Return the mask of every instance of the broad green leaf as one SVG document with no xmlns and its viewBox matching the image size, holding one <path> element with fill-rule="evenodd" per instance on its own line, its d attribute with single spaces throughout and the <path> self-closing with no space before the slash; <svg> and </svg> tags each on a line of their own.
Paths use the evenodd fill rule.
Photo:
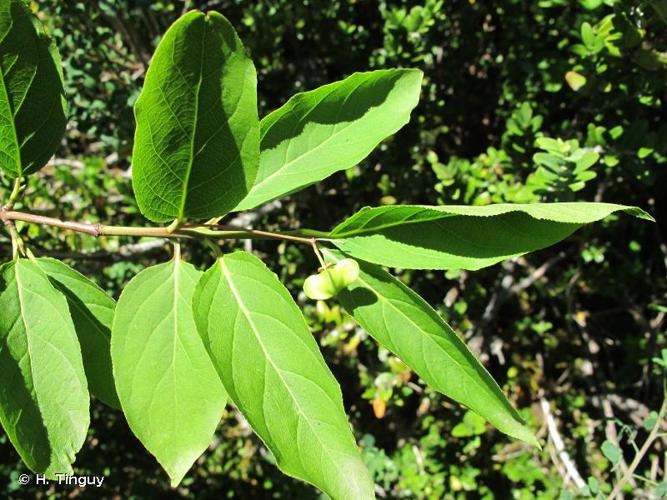
<svg viewBox="0 0 667 500">
<path fill-rule="evenodd" d="M 256 176 L 259 154 L 259 122 L 257 112 L 256 71 L 233 27 L 223 16 L 215 12 L 204 13 L 193 11 L 183 16 L 170 27 L 158 47 L 146 76 L 144 87 L 134 109 L 137 123 L 133 156 L 133 186 L 140 209 L 147 218 L 159 222 L 187 218 L 202 219 L 225 215 L 247 194 Z"/>
<path fill-rule="evenodd" d="M 606 203 L 540 203 L 534 204 L 501 204 L 482 206 L 424 206 L 406 205 L 364 208 L 325 235 L 340 249 L 351 256 L 385 266 L 416 269 L 463 269 L 474 270 L 489 266 L 506 259 L 547 247 L 569 236 L 583 225 L 601 220 L 613 213 L 621 211 L 646 220 L 653 220 L 647 213 L 638 208 Z"/>
<path fill-rule="evenodd" d="M 274 455 L 281 470 L 290 475 L 311 483 L 335 499 L 359 499 L 374 498 L 374 486 L 359 454 L 345 414 L 340 388 L 328 368 L 302 315 L 289 293 L 274 274 L 257 258 L 245 252 L 238 252 L 221 257 L 199 282 L 193 303 L 198 328 L 230 397 Z"/>
<path fill-rule="evenodd" d="M 178 485 L 193 463 L 208 447 L 222 415 L 226 400 L 225 392 L 197 331 L 192 312 L 192 298 L 196 284 L 201 275 L 193 266 L 176 259 L 171 262 L 148 268 L 133 278 L 123 291 L 118 302 L 112 330 L 111 349 L 114 376 L 121 405 L 131 429 L 148 450 L 154 455 L 170 476 L 172 485 Z"/>
<path fill-rule="evenodd" d="M 0 4 L 0 167 L 12 177 L 19 177 L 35 172 L 44 166 L 58 147 L 66 126 L 66 107 L 59 56 L 55 47 L 44 31 L 42 26 L 22 0 L 3 0 Z"/>
<path fill-rule="evenodd" d="M 97 285 L 82 274 L 60 261 L 50 258 L 38 258 L 37 263 L 48 276 L 53 284 L 66 298 L 81 348 L 86 376 L 91 393 L 110 406 L 119 410 L 120 406 L 113 379 L 110 349 L 111 330 L 116 302 Z"/>
<path fill-rule="evenodd" d="M 22 259 L 0 266 L 0 372 L 2 376 L 0 387 L 0 421 L 10 440 L 27 466 L 32 470 L 53 479 L 57 473 L 71 473 L 76 454 L 84 443 L 89 423 L 89 395 L 78 341 L 65 297 L 53 287 L 47 276 L 36 263 Z"/>
<path fill-rule="evenodd" d="M 344 307 L 374 339 L 398 357 L 434 389 L 466 406 L 487 420 L 504 433 L 532 444 L 538 444 L 533 433 L 527 428 L 498 385 L 464 343 L 434 309 L 412 290 L 378 266 L 365 262 L 360 262 L 360 274 L 356 281 L 338 294 L 338 299 Z M 324 250 L 325 259 L 335 264 L 346 256 L 337 250 Z"/>
<path fill-rule="evenodd" d="M 261 149 L 259 169 L 255 183 L 247 197 L 235 209 L 246 210 L 299 190 L 320 181 L 338 171 L 352 167 L 361 161 L 383 140 L 397 131 L 409 121 L 411 111 L 418 103 L 423 72 L 415 69 L 393 69 L 354 74 L 344 80 L 326 85 L 312 91 L 296 94 L 284 105 L 261 120 Z"/>
</svg>

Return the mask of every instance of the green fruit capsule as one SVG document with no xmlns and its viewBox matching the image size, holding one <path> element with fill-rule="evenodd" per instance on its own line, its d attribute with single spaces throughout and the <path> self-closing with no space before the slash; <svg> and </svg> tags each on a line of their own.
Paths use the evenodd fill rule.
<svg viewBox="0 0 667 500">
<path fill-rule="evenodd" d="M 307 297 L 313 300 L 326 300 L 335 296 L 343 289 L 358 278 L 359 274 L 359 265 L 354 259 L 343 259 L 334 266 L 324 269 L 317 274 L 309 276 L 305 281 L 303 289 Z"/>
</svg>

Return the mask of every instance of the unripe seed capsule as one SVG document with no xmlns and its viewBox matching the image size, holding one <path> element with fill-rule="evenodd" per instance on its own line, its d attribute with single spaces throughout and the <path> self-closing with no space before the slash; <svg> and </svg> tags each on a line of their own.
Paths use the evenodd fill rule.
<svg viewBox="0 0 667 500">
<path fill-rule="evenodd" d="M 343 259 L 334 266 L 321 270 L 318 274 L 309 276 L 305 281 L 303 289 L 307 297 L 314 300 L 326 300 L 336 295 L 359 277 L 359 265 L 354 259 Z"/>
</svg>

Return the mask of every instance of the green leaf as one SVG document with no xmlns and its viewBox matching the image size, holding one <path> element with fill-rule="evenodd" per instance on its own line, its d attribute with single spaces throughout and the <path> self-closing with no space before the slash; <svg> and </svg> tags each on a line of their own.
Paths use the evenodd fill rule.
<svg viewBox="0 0 667 500">
<path fill-rule="evenodd" d="M 453 428 L 451 432 L 452 436 L 457 437 L 470 437 L 483 434 L 485 431 L 485 419 L 471 411 L 467 411 L 464 416 L 462 421 Z"/>
<path fill-rule="evenodd" d="M 643 423 L 643 426 L 646 431 L 651 431 L 655 425 L 656 425 L 659 420 L 659 416 L 657 412 L 655 411 L 651 411 L 647 417 L 645 419 Z"/>
<path fill-rule="evenodd" d="M 191 306 L 195 286 L 201 275 L 193 266 L 176 259 L 171 262 L 148 268 L 133 278 L 123 291 L 118 302 L 112 330 L 111 349 L 114 376 L 119 398 L 130 428 L 149 451 L 154 455 L 170 476 L 172 485 L 178 485 L 193 463 L 208 447 L 222 415 L 226 399 L 224 390 L 196 329 Z"/>
<path fill-rule="evenodd" d="M 662 498 L 666 496 L 667 496 L 667 482 L 665 481 L 664 481 L 657 485 L 657 486 L 655 490 L 654 491 L 655 496 L 658 498 Z"/>
<path fill-rule="evenodd" d="M 595 477 L 591 476 L 587 479 L 587 485 L 592 495 L 596 495 L 600 490 L 598 481 Z"/>
<path fill-rule="evenodd" d="M 416 269 L 463 269 L 474 270 L 489 266 L 508 258 L 517 256 L 549 246 L 569 236 L 583 225 L 601 220 L 615 212 L 621 211 L 646 220 L 654 220 L 640 208 L 604 203 L 545 203 L 541 204 L 501 204 L 482 206 L 433 206 L 397 205 L 363 209 L 339 225 L 330 233 L 320 235 L 331 239 L 336 246 L 351 256 L 385 266 Z"/>
<path fill-rule="evenodd" d="M 10 440 L 27 466 L 32 470 L 53 479 L 57 473 L 71 473 L 76 453 L 84 443 L 89 423 L 89 395 L 78 341 L 65 297 L 52 286 L 46 274 L 34 262 L 20 259 L 14 262 L 0 266 L 0 372 L 2 376 L 0 387 L 0 421 Z"/>
<path fill-rule="evenodd" d="M 563 163 L 562 159 L 552 154 L 548 153 L 538 152 L 533 155 L 533 160 L 538 164 L 548 168 L 550 172 L 551 171 L 557 171 L 561 168 Z"/>
<path fill-rule="evenodd" d="M 45 33 L 42 26 L 22 0 L 5 0 L 0 3 L 0 167 L 12 177 L 19 177 L 35 172 L 43 167 L 59 146 L 67 121 L 61 68 L 57 50 Z"/>
<path fill-rule="evenodd" d="M 220 258 L 199 283 L 193 304 L 198 328 L 230 397 L 274 455 L 281 470 L 290 475 L 311 483 L 335 499 L 359 499 L 374 498 L 374 486 L 359 454 L 345 414 L 340 388 L 328 368 L 302 315 L 289 293 L 274 274 L 257 258 L 245 252 L 237 252 Z"/>
<path fill-rule="evenodd" d="M 120 406 L 113 379 L 110 349 L 111 330 L 116 302 L 97 285 L 82 274 L 56 259 L 48 258 L 38 258 L 37 263 L 48 276 L 53 284 L 66 298 L 81 348 L 86 376 L 91 393 L 111 407 L 119 410 Z"/>
<path fill-rule="evenodd" d="M 415 69 L 392 69 L 354 74 L 344 80 L 326 85 L 312 91 L 296 94 L 284 105 L 261 120 L 261 146 L 260 165 L 255 183 L 247 197 L 235 209 L 246 210 L 302 189 L 325 178 L 338 171 L 352 167 L 361 161 L 382 141 L 408 123 L 412 109 L 418 104 L 423 72 Z"/>
<path fill-rule="evenodd" d="M 586 170 L 593 166 L 599 159 L 599 155 L 596 151 L 592 150 L 578 150 L 581 151 L 580 157 L 576 159 L 576 170 L 581 171 Z"/>
<path fill-rule="evenodd" d="M 613 465 L 617 465 L 620 461 L 622 457 L 622 453 L 620 449 L 610 441 L 606 440 L 602 443 L 601 449 L 604 455 Z"/>
<path fill-rule="evenodd" d="M 356 281 L 339 293 L 338 299 L 344 307 L 375 340 L 398 357 L 434 389 L 466 406 L 487 420 L 504 433 L 532 444 L 538 444 L 533 433 L 527 428 L 496 382 L 447 323 L 417 294 L 378 266 L 365 262 L 360 262 L 360 274 Z M 323 253 L 328 262 L 337 262 L 345 257 L 341 252 L 325 249 Z"/>
<path fill-rule="evenodd" d="M 592 50 L 596 45 L 596 35 L 592 27 L 588 22 L 584 22 L 581 27 L 581 33 L 582 39 L 587 48 Z"/>
<path fill-rule="evenodd" d="M 137 124 L 133 157 L 133 186 L 140 209 L 146 217 L 156 222 L 186 218 L 204 219 L 227 214 L 247 193 L 255 180 L 259 159 L 259 122 L 257 112 L 256 71 L 233 27 L 223 16 L 215 12 L 204 13 L 193 11 L 183 16 L 171 26 L 158 46 L 147 74 L 144 86 L 135 106 Z"/>
<path fill-rule="evenodd" d="M 566 81 L 572 90 L 578 91 L 586 85 L 587 80 L 585 76 L 575 71 L 568 71 L 565 76 Z"/>
</svg>

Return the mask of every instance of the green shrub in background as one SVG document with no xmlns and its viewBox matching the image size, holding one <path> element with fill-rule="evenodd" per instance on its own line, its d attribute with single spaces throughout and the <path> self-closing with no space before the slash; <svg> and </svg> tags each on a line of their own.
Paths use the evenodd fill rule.
<svg viewBox="0 0 667 500">
<path fill-rule="evenodd" d="M 289 227 L 331 227 L 361 206 L 400 203 L 451 204 L 598 199 L 639 204 L 658 214 L 664 201 L 664 125 L 660 122 L 664 96 L 664 10 L 659 2 L 637 4 L 496 2 L 493 6 L 466 3 L 413 5 L 361 3 L 297 6 L 289 3 L 211 6 L 227 15 L 239 29 L 258 67 L 261 115 L 281 105 L 289 95 L 372 67 L 417 66 L 426 73 L 421 103 L 412 125 L 376 152 L 363 165 L 257 215 L 253 225 Z M 642 412 L 661 404 L 660 347 L 664 342 L 662 323 L 665 289 L 660 216 L 656 228 L 616 221 L 607 231 L 580 234 L 571 244 L 474 274 L 463 271 L 402 273 L 402 279 L 420 292 L 488 358 L 488 367 L 509 389 L 519 406 L 529 406 L 538 386 L 545 388 L 569 451 L 584 476 L 594 477 L 607 492 L 624 465 L 610 460 L 601 444 L 611 436 L 608 425 L 595 425 L 596 421 L 612 422 L 622 449 L 627 443 L 629 424 L 642 431 Z M 452 431 L 464 416 L 422 385 L 395 357 L 376 353 L 368 339 L 332 304 L 306 305 L 307 315 L 344 389 L 355 428 L 376 438 L 362 450 L 386 496 L 435 497 L 473 491 L 504 496 L 508 490 L 530 497 L 543 491 L 547 498 L 557 495 L 563 481 L 548 455 L 510 447 L 499 437 L 494 444 Z M 70 218 L 129 224 L 138 222 L 126 176 L 133 128 L 131 109 L 158 36 L 182 12 L 182 4 L 102 2 L 94 6 L 65 2 L 51 7 L 39 5 L 62 51 L 73 126 L 57 158 L 80 158 L 73 169 L 49 169 L 29 189 L 32 208 Z M 240 425 L 220 427 L 225 436 L 192 482 L 182 485 L 183 494 L 222 489 L 250 494 L 254 491 L 293 492 L 300 488 L 277 477 L 260 457 L 263 450 Z M 108 288 L 121 288 L 130 276 L 164 251 L 155 247 L 117 263 L 116 248 L 130 253 L 129 241 L 100 240 L 68 235 L 59 243 L 48 229 L 25 228 L 35 245 L 56 256 L 73 247 L 83 254 L 75 264 Z M 117 457 L 125 439 L 96 439 L 90 442 L 109 450 L 102 458 L 86 451 L 80 461 L 92 460 L 91 472 L 123 466 L 131 479 L 108 487 L 125 491 L 159 491 L 161 484 L 148 485 L 141 450 L 128 462 Z M 308 252 L 281 245 L 275 258 L 275 244 L 257 242 L 254 249 L 265 253 L 295 293 L 313 262 Z M 92 432 L 122 434 L 123 423 L 101 411 Z M 208 258 L 194 247 L 190 260 L 206 263 Z M 537 404 L 532 419 L 536 426 L 543 420 Z M 83 200 L 99 200 L 88 208 L 81 208 Z M 644 461 L 649 481 L 651 459 Z M 110 176 L 98 174 L 108 164 Z M 633 449 L 624 449 L 629 464 Z M 587 488 L 596 495 L 595 481 Z"/>
</svg>

